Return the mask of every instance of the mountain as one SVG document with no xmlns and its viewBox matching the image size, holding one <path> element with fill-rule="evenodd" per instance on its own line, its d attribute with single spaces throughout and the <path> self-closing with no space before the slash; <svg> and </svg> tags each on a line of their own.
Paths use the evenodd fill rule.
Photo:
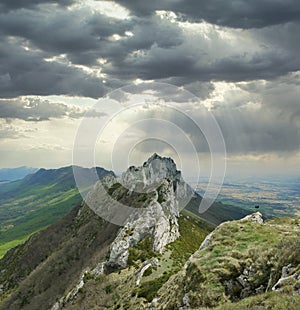
<svg viewBox="0 0 300 310">
<path fill-rule="evenodd" d="M 30 167 L 22 166 L 23 167 L 13 168 L 4 168 L 0 169 L 0 182 L 8 182 L 13 181 L 24 178 L 26 175 L 31 174 L 37 171 L 39 169 Z"/>
<path fill-rule="evenodd" d="M 50 309 L 55 310 L 63 308 L 76 309 L 118 309 L 148 309 L 151 302 L 172 276 L 180 272 L 191 255 L 198 250 L 205 237 L 214 229 L 215 225 L 199 215 L 195 204 L 201 199 L 183 179 L 172 159 L 163 158 L 154 153 L 141 167 L 131 167 L 119 177 L 110 173 L 96 183 L 83 202 L 62 219 L 34 235 L 22 244 L 8 251 L 0 262 L 1 309 Z M 217 203 L 213 208 L 224 207 L 215 220 L 213 212 L 207 213 L 215 222 L 224 221 L 226 207 Z M 30 182 L 44 185 L 43 179 L 37 174 Z M 186 209 L 180 210 L 191 197 L 193 202 Z M 235 216 L 232 208 L 226 215 Z M 40 174 L 46 173 L 40 170 Z"/>
<path fill-rule="evenodd" d="M 11 247 L 27 239 L 29 235 L 51 224 L 68 213 L 75 206 L 81 202 L 82 198 L 78 192 L 73 174 L 73 166 L 56 169 L 40 169 L 36 172 L 28 175 L 21 180 L 3 184 L 0 184 L 0 255 L 2 255 Z M 76 167 L 74 168 L 86 178 L 93 175 L 94 169 Z M 105 175 L 114 173 L 98 167 L 95 170 L 100 179 Z M 93 185 L 89 183 L 87 187 Z"/>
</svg>

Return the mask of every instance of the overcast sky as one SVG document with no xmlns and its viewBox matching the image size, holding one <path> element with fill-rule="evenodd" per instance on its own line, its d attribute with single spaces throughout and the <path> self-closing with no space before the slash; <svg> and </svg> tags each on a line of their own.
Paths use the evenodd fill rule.
<svg viewBox="0 0 300 310">
<path fill-rule="evenodd" d="M 92 0 L 0 0 L 0 167 L 14 167 L 24 165 L 36 167 L 57 167 L 71 164 L 74 139 L 83 115 L 92 120 L 104 121 L 110 111 L 106 100 L 101 99 L 104 106 L 94 106 L 100 98 L 121 87 L 152 82 L 168 83 L 187 90 L 199 98 L 188 103 L 185 99 L 177 100 L 176 105 L 182 112 L 187 111 L 200 122 L 199 105 L 205 105 L 217 120 L 223 134 L 227 152 L 228 173 L 249 174 L 289 173 L 300 174 L 300 39 L 300 2 L 296 0 L 239 0 L 231 1 L 209 0 L 96 1 Z M 123 130 L 145 115 L 141 111 L 133 116 L 128 112 L 115 122 L 110 131 L 124 148 L 127 141 L 132 141 L 132 135 L 143 137 L 145 132 L 162 136 L 162 142 L 158 138 L 138 143 L 126 156 L 134 163 L 140 163 L 153 152 L 174 156 L 179 162 L 183 157 L 191 159 L 193 154 L 175 139 L 184 141 L 171 130 L 142 125 L 138 128 L 134 126 L 125 135 Z M 193 142 L 203 166 L 209 165 L 207 146 L 196 129 L 191 126 L 188 119 L 182 119 L 175 113 L 155 113 L 150 109 L 148 115 L 165 115 L 167 121 L 180 127 Z M 98 140 L 97 164 L 112 169 L 109 157 L 110 138 Z M 121 94 L 121 98 L 113 99 L 126 103 L 138 94 Z M 115 163 L 125 157 L 119 151 L 115 156 Z M 166 101 L 166 94 L 156 94 L 156 99 Z M 124 165 L 118 165 L 117 170 L 125 169 Z"/>
</svg>

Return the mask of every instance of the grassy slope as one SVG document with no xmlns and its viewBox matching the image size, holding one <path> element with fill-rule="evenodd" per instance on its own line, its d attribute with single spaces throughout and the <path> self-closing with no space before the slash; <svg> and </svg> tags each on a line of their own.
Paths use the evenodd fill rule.
<svg viewBox="0 0 300 310">
<path fill-rule="evenodd" d="M 48 170 L 42 169 L 34 174 L 28 176 L 21 180 L 0 185 L 0 258 L 4 255 L 8 249 L 22 242 L 35 232 L 48 226 L 67 214 L 73 207 L 81 202 L 82 198 L 78 192 L 73 175 L 72 167 L 64 167 L 64 168 Z M 108 172 L 99 168 L 99 174 L 105 174 Z M 87 169 L 83 169 L 85 173 L 89 173 Z"/>
<path fill-rule="evenodd" d="M 225 204 L 220 203 L 222 202 L 214 202 L 210 207 L 210 208 L 203 213 L 199 213 L 199 207 L 202 197 L 197 194 L 196 197 L 192 198 L 188 204 L 185 209 L 193 213 L 211 223 L 218 225 L 224 221 L 240 219 L 253 212 L 236 206 Z"/>
<path fill-rule="evenodd" d="M 264 309 L 271 310 L 300 310 L 300 296 L 293 296 L 286 294 L 279 294 L 275 292 L 270 292 L 247 298 L 241 301 L 236 303 L 231 303 L 225 304 L 213 309 L 218 310 L 239 310 L 243 309 L 254 310 Z M 207 309 L 206 307 L 202 309 Z"/>
<path fill-rule="evenodd" d="M 64 191 L 64 188 L 60 191 L 54 190 L 50 187 L 46 186 L 39 186 L 31 190 L 29 188 L 28 197 L 21 195 L 15 199 L 1 199 L 1 213 L 9 219 L 4 220 L 4 218 L 1 223 L 0 238 L 0 257 L 2 257 L 8 249 L 22 242 L 35 232 L 45 227 L 54 222 L 66 214 L 77 204 L 82 200 L 81 196 L 76 189 L 72 189 Z M 4 212 L 10 210 L 6 213 Z"/>
<path fill-rule="evenodd" d="M 123 270 L 117 271 L 107 275 L 102 275 L 99 277 L 88 276 L 84 287 L 79 293 L 73 304 L 66 304 L 66 310 L 87 309 L 107 309 L 130 309 L 132 310 L 149 309 L 148 303 L 155 296 L 157 292 L 170 277 L 175 274 L 181 269 L 188 258 L 198 249 L 205 237 L 214 227 L 195 215 L 191 216 L 184 211 L 179 219 L 180 231 L 181 237 L 166 247 L 165 251 L 161 254 L 153 253 L 150 240 L 148 238 L 143 240 L 130 250 L 129 263 L 129 267 Z M 140 286 L 136 287 L 137 273 L 135 273 L 144 261 L 153 259 L 155 257 L 159 260 L 158 266 L 149 268 L 142 277 Z"/>
<path fill-rule="evenodd" d="M 236 283 L 236 278 L 246 270 L 254 270 L 248 280 L 250 287 L 250 295 L 255 295 L 257 288 L 261 287 L 263 291 L 273 286 L 281 276 L 282 267 L 292 264 L 295 268 L 293 272 L 300 272 L 300 219 L 288 218 L 282 218 L 269 221 L 262 225 L 252 222 L 242 222 L 236 221 L 225 223 L 216 229 L 209 247 L 195 253 L 187 270 L 182 270 L 163 287 L 159 293 L 162 300 L 163 305 L 167 307 L 171 305 L 176 308 L 182 306 L 182 299 L 185 294 L 189 293 L 191 308 L 210 307 L 220 307 L 217 309 L 248 309 L 245 305 L 259 303 L 262 298 L 258 295 L 241 301 L 237 304 L 231 301 L 241 299 L 242 287 L 238 285 L 232 285 L 232 291 L 227 291 L 225 283 Z M 295 280 L 285 283 L 282 287 L 282 293 L 291 295 L 300 288 L 300 280 Z M 265 297 L 269 299 L 270 304 L 281 301 L 277 309 L 284 309 L 285 302 L 283 298 L 268 293 Z M 295 296 L 291 302 L 299 304 L 300 296 Z M 249 309 L 261 309 L 253 307 Z M 263 309 L 274 309 L 269 307 Z"/>
<path fill-rule="evenodd" d="M 65 291 L 77 281 L 81 272 L 91 265 L 94 265 L 105 259 L 109 250 L 109 245 L 115 237 L 119 227 L 106 222 L 100 218 L 87 207 L 80 207 L 76 206 L 70 213 L 60 220 L 34 235 L 24 243 L 10 250 L 0 261 L 0 282 L 3 286 L 0 295 L 0 309 L 26 309 L 31 310 L 50 309 L 57 299 L 63 295 Z"/>
</svg>

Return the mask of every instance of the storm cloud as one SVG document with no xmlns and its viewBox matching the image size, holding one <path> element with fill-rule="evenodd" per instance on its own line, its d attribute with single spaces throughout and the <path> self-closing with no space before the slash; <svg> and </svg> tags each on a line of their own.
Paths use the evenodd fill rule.
<svg viewBox="0 0 300 310">
<path fill-rule="evenodd" d="M 0 119 L 2 118 L 7 120 L 14 119 L 18 119 L 26 121 L 43 121 L 55 118 L 69 117 L 72 118 L 80 118 L 84 116 L 89 117 L 100 117 L 105 114 L 99 112 L 92 109 L 85 109 L 78 107 L 72 106 L 62 103 L 55 102 L 51 102 L 47 100 L 42 100 L 38 98 L 18 98 L 14 99 L 0 99 Z"/>
<path fill-rule="evenodd" d="M 181 86 L 214 80 L 237 81 L 246 81 L 258 79 L 272 79 L 299 70 L 300 62 L 298 55 L 299 45 L 296 36 L 300 29 L 298 16 L 299 6 L 295 1 L 284 2 L 256 1 L 249 3 L 244 1 L 228 2 L 189 1 L 189 5 L 180 1 L 149 2 L 143 1 L 136 3 L 122 1 L 118 3 L 129 9 L 131 13 L 127 18 L 119 19 L 105 14 L 82 2 L 65 1 L 60 4 L 70 5 L 68 11 L 62 5 L 54 5 L 54 1 L 14 1 L 1 4 L 11 9 L 0 14 L 0 61 L 0 77 L 1 83 L 0 94 L 2 98 L 24 95 L 40 95 L 63 94 L 98 98 L 111 89 L 131 82 L 137 79 L 181 82 Z M 175 16 L 165 13 L 156 13 L 160 10 L 167 10 L 175 12 Z M 197 14 L 199 22 L 194 22 Z M 95 4 L 102 5 L 98 0 Z M 184 14 L 184 21 L 180 14 Z M 236 25 L 229 22 L 234 21 Z"/>
<path fill-rule="evenodd" d="M 171 0 L 161 1 L 157 0 L 149 1 L 140 1 L 136 2 L 128 0 L 117 0 L 117 2 L 129 9 L 133 14 L 140 15 L 151 15 L 157 10 L 161 10 L 172 11 L 188 20 L 197 21 L 205 20 L 210 23 L 228 27 L 243 28 L 258 28 L 300 20 L 300 5 L 298 0 L 281 0 L 277 1 L 261 0 L 248 1 L 244 0 L 231 1 L 213 0 L 209 1 L 205 0 Z"/>
<path fill-rule="evenodd" d="M 221 127 L 228 151 L 232 154 L 254 153 L 258 154 L 271 152 L 293 154 L 299 152 L 300 130 L 299 90 L 300 82 L 300 42 L 298 38 L 300 30 L 300 2 L 295 0 L 259 1 L 184 0 L 144 1 L 118 0 L 114 1 L 46 0 L 2 0 L 0 5 L 0 117 L 2 123 L 1 136 L 14 140 L 20 138 L 24 133 L 6 122 L 20 122 L 30 125 L 33 120 L 40 129 L 46 120 L 59 120 L 61 127 L 65 120 L 79 119 L 88 111 L 87 117 L 102 116 L 84 106 L 84 99 L 98 99 L 123 86 L 152 81 L 172 84 L 186 89 L 195 95 L 211 109 Z M 202 136 L 186 122 L 173 115 L 168 115 L 168 120 L 179 123 L 196 142 L 196 148 L 200 153 L 209 151 Z M 154 92 L 164 100 L 173 95 L 171 89 L 169 93 Z M 180 94 L 173 100 L 184 107 L 185 97 Z M 188 109 L 195 109 L 195 118 L 200 104 L 196 99 Z M 121 98 L 127 101 L 127 96 L 117 91 L 110 97 Z M 76 105 L 68 104 L 70 99 L 77 97 Z M 53 100 L 48 96 L 59 97 Z M 171 134 L 168 139 L 174 139 Z"/>
</svg>

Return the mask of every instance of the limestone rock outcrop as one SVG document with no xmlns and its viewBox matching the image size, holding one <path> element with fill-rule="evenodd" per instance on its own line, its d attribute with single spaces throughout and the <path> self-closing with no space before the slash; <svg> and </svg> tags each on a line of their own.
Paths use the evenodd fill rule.
<svg viewBox="0 0 300 310">
<path fill-rule="evenodd" d="M 174 162 L 171 158 L 161 157 L 155 153 L 140 167 L 131 166 L 119 177 L 109 176 L 103 179 L 101 183 L 96 184 L 93 191 L 88 194 L 86 201 L 88 205 L 90 204 L 97 208 L 98 213 L 105 214 L 109 219 L 110 206 L 119 211 L 119 216 L 123 212 L 124 220 L 124 224 L 111 246 L 110 256 L 106 266 L 117 268 L 126 268 L 130 249 L 149 236 L 151 240 L 154 251 L 161 253 L 166 245 L 174 241 L 180 236 L 179 231 L 178 220 L 179 212 L 194 195 L 194 191 L 183 179 Z M 111 217 L 115 218 L 116 214 Z M 125 209 L 121 207 L 125 205 Z"/>
</svg>

